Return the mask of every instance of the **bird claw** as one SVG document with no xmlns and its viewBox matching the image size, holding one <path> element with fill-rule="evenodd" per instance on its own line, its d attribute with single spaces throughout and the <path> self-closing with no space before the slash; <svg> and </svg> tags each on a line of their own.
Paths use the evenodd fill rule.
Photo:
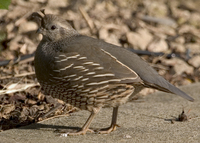
<svg viewBox="0 0 200 143">
<path fill-rule="evenodd" d="M 111 125 L 110 127 L 98 130 L 95 130 L 95 131 L 92 129 L 86 129 L 75 132 L 65 133 L 61 134 L 62 137 L 72 136 L 81 135 L 85 135 L 87 132 L 101 134 L 109 134 L 111 132 L 116 130 L 116 127 L 121 127 L 119 125 L 115 124 L 116 125 Z"/>
<path fill-rule="evenodd" d="M 101 134 L 109 134 L 111 132 L 116 130 L 116 127 L 121 127 L 119 125 L 115 124 L 113 125 L 110 126 L 110 127 L 98 130 L 97 132 L 96 130 L 96 133 Z"/>
<path fill-rule="evenodd" d="M 73 136 L 80 135 L 84 135 L 88 132 L 94 133 L 94 130 L 90 129 L 83 129 L 85 130 L 81 130 L 73 133 L 67 133 L 68 136 Z"/>
</svg>

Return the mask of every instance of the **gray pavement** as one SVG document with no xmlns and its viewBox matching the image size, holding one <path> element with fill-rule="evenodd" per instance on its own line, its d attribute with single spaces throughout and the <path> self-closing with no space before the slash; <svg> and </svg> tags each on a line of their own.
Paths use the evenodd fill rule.
<svg viewBox="0 0 200 143">
<path fill-rule="evenodd" d="M 34 124 L 20 128 L 8 130 L 0 133 L 0 143 L 37 143 L 77 143 L 82 142 L 80 143 L 106 142 L 110 143 L 125 142 L 147 143 L 154 142 L 178 142 L 182 143 L 189 142 L 200 142 L 200 83 L 197 83 L 182 87 L 183 90 L 194 98 L 196 102 L 190 102 L 176 95 L 169 94 L 161 92 L 157 92 L 148 96 L 140 102 L 130 102 L 124 105 L 119 108 L 118 121 L 119 126 L 117 130 L 107 135 L 103 135 L 88 133 L 86 135 L 76 136 L 60 137 L 58 131 L 71 130 L 77 127 L 81 127 L 89 116 L 89 112 L 85 111 L 81 111 L 74 113 L 70 116 L 63 116 L 46 120 L 39 123 Z M 101 111 L 92 123 L 91 127 L 96 128 L 100 128 L 109 126 L 111 120 L 112 108 L 106 108 L 101 110 Z M 183 108 L 187 114 L 187 112 L 190 108 L 192 110 L 188 113 L 189 121 L 183 122 L 176 122 L 175 121 L 173 125 L 170 120 L 175 118 L 181 113 Z"/>
</svg>

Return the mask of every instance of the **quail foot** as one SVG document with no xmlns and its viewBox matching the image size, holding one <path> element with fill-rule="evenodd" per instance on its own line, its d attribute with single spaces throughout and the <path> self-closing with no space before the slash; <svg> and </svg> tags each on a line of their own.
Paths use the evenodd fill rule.
<svg viewBox="0 0 200 143">
<path fill-rule="evenodd" d="M 69 133 L 69 135 L 77 135 L 84 134 L 88 131 L 92 131 L 89 127 L 96 114 L 99 112 L 102 107 L 113 107 L 113 113 L 110 127 L 104 129 L 100 129 L 97 133 L 109 133 L 115 130 L 117 126 L 117 115 L 119 106 L 127 102 L 131 95 L 132 97 L 144 88 L 151 88 L 170 93 L 176 94 L 190 101 L 194 99 L 187 94 L 171 84 L 162 77 L 150 66 L 137 55 L 123 48 L 86 36 L 79 34 L 76 30 L 72 28 L 70 24 L 63 19 L 51 14 L 46 14 L 42 10 L 42 15 L 36 12 L 31 15 L 35 18 L 38 19 L 40 27 L 38 32 L 42 34 L 43 38 L 37 48 L 35 55 L 35 70 L 37 78 L 42 88 L 42 92 L 64 101 L 76 107 L 84 110 L 88 110 L 91 114 L 81 130 L 73 133 Z"/>
</svg>

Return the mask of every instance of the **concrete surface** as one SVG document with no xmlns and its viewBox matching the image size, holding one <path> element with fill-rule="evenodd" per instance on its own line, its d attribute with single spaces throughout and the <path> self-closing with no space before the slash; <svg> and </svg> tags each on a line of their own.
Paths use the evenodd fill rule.
<svg viewBox="0 0 200 143">
<path fill-rule="evenodd" d="M 56 132 L 56 130 L 62 131 L 67 129 L 68 131 L 74 129 L 74 127 L 81 127 L 89 116 L 89 112 L 85 111 L 74 113 L 70 116 L 64 116 L 46 120 L 39 123 L 26 126 L 21 128 L 8 130 L 0 133 L 0 143 L 7 143 L 49 143 L 91 143 L 102 142 L 106 143 L 126 142 L 147 143 L 154 142 L 152 143 L 161 142 L 178 142 L 182 143 L 189 142 L 200 142 L 200 98 L 199 100 L 200 92 L 200 83 L 198 83 L 187 86 L 181 88 L 195 99 L 195 102 L 190 102 L 176 95 L 169 94 L 161 92 L 157 92 L 148 96 L 140 102 L 130 102 L 124 105 L 119 108 L 118 121 L 119 126 L 117 130 L 107 135 L 103 135 L 88 133 L 85 135 L 77 136 L 59 137 L 60 133 Z M 112 110 L 112 108 L 106 108 L 101 110 L 101 111 L 98 115 L 94 120 L 91 127 L 96 128 L 106 127 L 110 125 Z M 187 114 L 187 112 L 190 108 L 192 110 L 188 113 L 189 121 L 183 122 L 176 122 L 175 121 L 173 125 L 170 120 L 175 118 L 181 113 L 183 108 Z"/>
</svg>

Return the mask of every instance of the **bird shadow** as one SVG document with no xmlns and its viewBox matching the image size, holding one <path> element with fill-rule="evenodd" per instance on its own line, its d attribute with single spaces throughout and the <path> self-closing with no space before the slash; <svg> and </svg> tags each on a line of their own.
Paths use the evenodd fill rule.
<svg viewBox="0 0 200 143">
<path fill-rule="evenodd" d="M 188 117 L 185 113 L 183 109 L 182 112 L 182 113 L 177 116 L 179 117 L 171 116 L 173 118 L 168 118 L 168 119 L 156 116 L 151 116 L 153 115 L 149 116 L 151 115 L 147 115 L 141 114 L 144 116 L 151 117 L 159 119 L 163 119 L 165 121 L 171 122 L 173 125 L 174 121 L 182 122 L 187 121 L 188 121 L 189 118 Z M 190 111 L 189 109 L 188 114 Z"/>
<path fill-rule="evenodd" d="M 23 129 L 27 130 L 29 129 L 44 130 L 49 130 L 53 131 L 52 130 L 57 133 L 63 133 L 75 131 L 81 130 L 81 129 L 80 127 L 72 126 L 56 125 L 52 125 L 40 123 L 34 123 L 27 126 L 24 126 L 17 129 Z"/>
<path fill-rule="evenodd" d="M 171 121 L 175 119 L 175 117 L 173 115 L 172 118 L 168 119 L 156 116 L 151 115 L 147 115 L 143 114 L 141 115 L 144 116 L 152 118 L 161 119 L 165 121 Z"/>
</svg>

